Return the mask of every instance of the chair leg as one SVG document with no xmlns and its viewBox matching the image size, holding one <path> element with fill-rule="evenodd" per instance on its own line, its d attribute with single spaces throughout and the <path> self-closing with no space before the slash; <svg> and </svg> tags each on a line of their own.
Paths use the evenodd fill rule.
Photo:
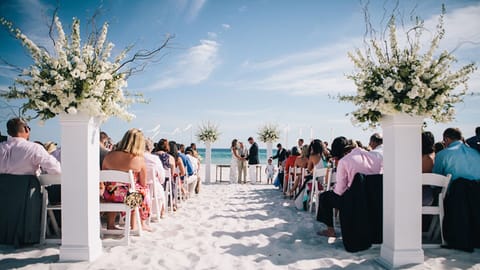
<svg viewBox="0 0 480 270">
<path fill-rule="evenodd" d="M 142 231 L 143 233 L 141 222 L 140 215 L 138 207 L 136 207 L 135 210 L 136 221 L 137 225 L 136 223 L 138 229 L 137 234 L 138 236 L 142 236 Z"/>
<path fill-rule="evenodd" d="M 130 243 L 130 238 L 131 224 L 131 211 L 127 211 L 125 215 L 125 220 L 124 233 L 124 237 L 123 242 L 127 245 L 131 244 Z"/>
<path fill-rule="evenodd" d="M 41 223 L 40 234 L 40 244 L 44 244 L 45 242 L 47 226 L 47 211 L 46 207 L 47 201 L 47 197 L 46 190 L 42 187 L 43 192 L 42 209 Z"/>
<path fill-rule="evenodd" d="M 48 214 L 48 218 L 49 217 L 56 236 L 59 236 L 60 234 L 60 229 L 58 225 L 57 221 L 53 212 L 53 210 L 47 210 Z"/>
</svg>

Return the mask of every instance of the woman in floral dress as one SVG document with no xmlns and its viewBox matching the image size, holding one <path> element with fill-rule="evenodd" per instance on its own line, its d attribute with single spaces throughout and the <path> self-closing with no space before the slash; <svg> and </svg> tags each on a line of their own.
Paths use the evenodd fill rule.
<svg viewBox="0 0 480 270">
<path fill-rule="evenodd" d="M 145 140 L 143 134 L 140 130 L 134 128 L 127 131 L 120 142 L 117 145 L 115 149 L 106 155 L 102 165 L 102 170 L 117 170 L 127 172 L 132 169 L 135 179 L 135 185 L 136 191 L 141 193 L 144 199 L 139 208 L 142 227 L 142 230 L 151 231 L 151 229 L 145 222 L 148 218 L 150 214 L 150 207 L 147 203 L 148 188 L 146 182 L 146 167 L 144 159 Z M 110 202 L 123 203 L 125 197 L 129 188 L 122 183 L 107 182 L 105 186 L 103 197 L 105 201 Z M 107 212 L 107 229 L 115 229 L 115 212 Z M 132 214 L 131 223 L 132 229 L 136 229 L 136 216 Z"/>
</svg>

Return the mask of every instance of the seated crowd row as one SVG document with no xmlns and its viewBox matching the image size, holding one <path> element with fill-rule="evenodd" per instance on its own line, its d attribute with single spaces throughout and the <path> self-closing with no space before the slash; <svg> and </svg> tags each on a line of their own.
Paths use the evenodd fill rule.
<svg viewBox="0 0 480 270">
<path fill-rule="evenodd" d="M 188 147 L 166 139 L 160 139 L 155 145 L 150 139 L 145 138 L 141 130 L 133 128 L 127 131 L 119 142 L 114 144 L 105 132 L 100 132 L 100 169 L 105 170 L 132 171 L 135 179 L 135 188 L 142 196 L 142 202 L 139 208 L 142 230 L 151 231 L 147 221 L 151 221 L 152 210 L 151 185 L 158 185 L 155 196 L 162 202 L 159 206 L 160 216 L 156 216 L 156 220 L 163 218 L 168 205 L 173 211 L 177 210 L 179 198 L 188 198 L 194 191 L 197 195 L 200 190 L 200 159 L 194 142 Z M 61 148 L 50 142 L 44 144 L 29 141 L 31 129 L 25 120 L 18 118 L 12 118 L 7 123 L 7 130 L 9 137 L 4 141 L 0 143 L 0 174 L 27 175 L 54 174 L 61 174 Z M 130 188 L 121 183 L 108 182 L 100 184 L 99 191 L 100 201 L 123 203 Z M 106 218 L 108 229 L 115 229 L 117 213 L 107 212 Z M 49 191 L 49 201 L 60 202 L 60 189 L 57 187 Z M 172 201 L 168 200 L 165 192 L 169 180 L 172 186 Z M 132 215 L 131 226 L 135 230 L 135 215 Z"/>
<path fill-rule="evenodd" d="M 333 189 L 321 193 L 321 198 L 308 198 L 324 205 L 318 208 L 316 215 L 318 220 L 326 225 L 327 229 L 317 233 L 323 236 L 332 237 L 336 235 L 334 228 L 333 216 L 333 209 L 339 209 L 342 195 L 349 189 L 357 173 L 368 175 L 383 174 L 383 139 L 381 134 L 375 133 L 370 138 L 369 144 L 366 148 L 358 141 L 350 140 L 342 136 L 335 138 L 329 149 L 327 142 L 315 139 L 308 145 L 303 145 L 302 139 L 289 151 L 283 148 L 281 144 L 277 145 L 278 152 L 270 159 L 278 159 L 278 171 L 277 180 L 285 197 L 290 197 L 295 195 L 299 196 L 304 189 L 311 189 L 312 185 L 306 185 L 312 178 L 315 169 L 329 168 L 332 173 L 327 175 L 332 181 Z M 423 131 L 421 135 L 422 141 L 422 173 L 433 173 L 443 175 L 451 175 L 452 182 L 457 179 L 480 180 L 480 165 L 480 126 L 475 129 L 476 135 L 466 140 L 464 139 L 460 130 L 456 128 L 449 128 L 444 131 L 442 142 L 435 143 L 434 135 L 428 131 Z M 427 206 L 433 204 L 436 190 L 429 187 L 422 187 L 422 205 Z M 292 173 L 292 168 L 305 168 L 305 174 Z M 325 184 L 329 179 L 324 179 Z"/>
</svg>

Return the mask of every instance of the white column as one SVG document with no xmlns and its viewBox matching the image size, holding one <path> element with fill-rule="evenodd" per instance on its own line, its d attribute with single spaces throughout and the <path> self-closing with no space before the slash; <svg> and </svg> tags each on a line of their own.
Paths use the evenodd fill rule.
<svg viewBox="0 0 480 270">
<path fill-rule="evenodd" d="M 211 177 L 211 143 L 209 142 L 205 142 L 206 149 L 205 152 L 206 157 L 205 158 L 205 183 L 210 183 Z"/>
<path fill-rule="evenodd" d="M 383 130 L 384 146 L 383 210 L 383 243 L 381 247 L 381 256 L 380 261 L 388 267 L 397 267 L 402 265 L 423 263 L 424 259 L 421 240 L 421 207 L 422 203 L 421 174 L 421 127 L 423 123 L 423 117 L 398 114 L 383 117 L 381 124 Z"/>
<path fill-rule="evenodd" d="M 266 155 L 267 153 L 267 161 L 272 155 L 273 157 L 272 148 L 272 142 L 266 142 L 267 151 Z"/>
<path fill-rule="evenodd" d="M 62 203 L 62 244 L 60 248 L 60 261 L 93 261 L 101 255 L 102 251 L 100 236 L 99 199 L 99 127 L 92 117 L 80 113 L 76 115 L 60 115 L 61 133 L 61 149 L 62 183 L 61 187 Z"/>
</svg>

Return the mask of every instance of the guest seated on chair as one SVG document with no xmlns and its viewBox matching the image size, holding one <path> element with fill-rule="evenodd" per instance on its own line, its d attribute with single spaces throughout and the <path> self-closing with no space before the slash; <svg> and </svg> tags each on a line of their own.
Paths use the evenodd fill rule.
<svg viewBox="0 0 480 270">
<path fill-rule="evenodd" d="M 462 135 L 460 130 L 456 128 L 447 128 L 443 134 L 443 138 L 446 148 L 436 154 L 433 169 L 433 173 L 445 175 L 450 174 L 452 175 L 451 179 L 454 180 L 460 178 L 471 180 L 480 180 L 480 161 L 480 152 L 466 145 L 462 141 Z"/>
<path fill-rule="evenodd" d="M 144 155 L 145 163 L 147 171 L 154 172 L 155 179 L 153 179 L 158 185 L 159 188 L 156 188 L 157 194 L 153 194 L 162 202 L 166 201 L 165 200 L 165 193 L 163 187 L 165 180 L 165 171 L 163 167 L 162 163 L 159 158 L 155 155 L 150 152 L 153 150 L 153 141 L 147 138 L 145 144 L 145 150 Z M 160 212 L 160 217 L 163 218 L 165 211 L 165 206 L 163 203 Z M 153 192 L 152 190 L 149 192 Z"/>
<path fill-rule="evenodd" d="M 308 165 L 309 157 L 308 149 L 309 149 L 308 145 L 303 145 L 301 148 L 301 152 L 300 157 L 299 155 L 295 161 L 294 166 L 296 168 L 298 168 L 307 169 Z M 297 174 L 295 177 L 294 183 L 290 193 L 287 195 L 292 195 L 292 192 L 296 190 L 300 184 L 303 179 L 301 179 L 301 175 Z"/>
<path fill-rule="evenodd" d="M 116 148 L 105 156 L 102 166 L 102 170 L 116 170 L 128 172 L 129 170 L 133 171 L 135 179 L 135 189 L 143 195 L 144 200 L 139 208 L 142 227 L 143 230 L 150 231 L 152 230 L 145 222 L 148 218 L 150 214 L 150 207 L 147 203 L 146 197 L 147 199 L 146 166 L 144 157 L 145 145 L 145 140 L 143 134 L 140 130 L 134 128 L 127 131 L 120 142 L 117 144 Z M 128 187 L 114 182 L 110 182 L 105 185 L 104 200 L 108 202 L 112 202 L 123 203 L 125 196 L 127 195 Z M 107 212 L 107 229 L 115 229 L 115 212 Z M 133 230 L 135 230 L 136 219 L 135 215 L 132 215 L 131 224 Z"/>
<path fill-rule="evenodd" d="M 41 145 L 29 141 L 31 129 L 23 119 L 19 118 L 12 118 L 7 123 L 7 131 L 10 136 L 5 142 L 0 143 L 0 173 L 4 174 L 25 175 L 37 175 L 41 173 L 60 174 L 61 170 L 60 163 L 52 156 Z"/>
<path fill-rule="evenodd" d="M 292 195 L 292 191 L 288 189 L 288 184 L 290 181 L 294 181 L 294 177 L 293 179 L 291 179 L 293 175 L 290 175 L 290 170 L 291 168 L 295 169 L 294 165 L 296 160 L 300 155 L 300 153 L 298 147 L 294 146 L 295 147 L 292 147 L 291 153 L 285 162 L 285 171 L 284 186 L 284 191 L 288 197 Z"/>
<path fill-rule="evenodd" d="M 327 229 L 318 233 L 320 235 L 331 237 L 335 237 L 335 231 L 333 225 L 333 208 L 340 208 L 341 195 L 349 188 L 356 174 L 360 173 L 368 175 L 373 174 L 380 174 L 383 170 L 383 162 L 378 156 L 367 151 L 357 147 L 351 140 L 348 140 L 344 137 L 338 137 L 333 141 L 332 146 L 331 153 L 334 158 L 339 159 L 336 174 L 336 183 L 334 189 L 332 190 L 321 193 L 319 197 L 319 210 L 317 214 L 317 219 L 327 225 Z"/>
</svg>

